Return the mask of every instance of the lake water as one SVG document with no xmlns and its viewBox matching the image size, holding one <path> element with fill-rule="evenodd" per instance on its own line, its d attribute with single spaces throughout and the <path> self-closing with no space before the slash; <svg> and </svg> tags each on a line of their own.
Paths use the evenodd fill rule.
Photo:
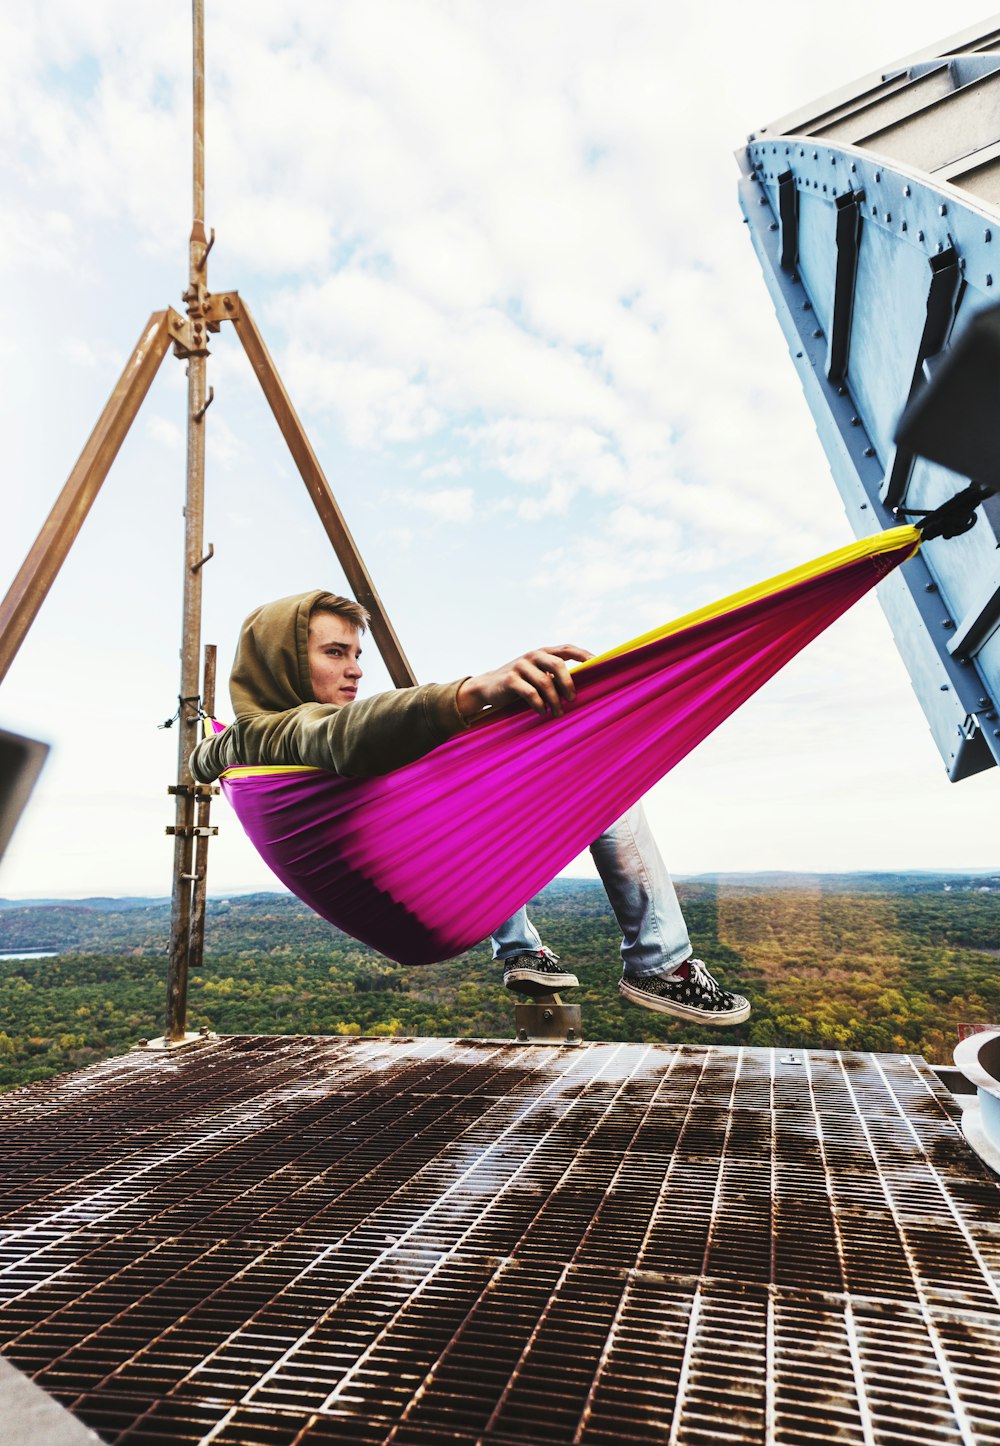
<svg viewBox="0 0 1000 1446">
<path fill-rule="evenodd" d="M 40 959 L 50 957 L 58 957 L 58 951 L 42 951 L 28 950 L 30 951 L 0 952 L 0 961 L 19 960 L 27 960 Z"/>
</svg>

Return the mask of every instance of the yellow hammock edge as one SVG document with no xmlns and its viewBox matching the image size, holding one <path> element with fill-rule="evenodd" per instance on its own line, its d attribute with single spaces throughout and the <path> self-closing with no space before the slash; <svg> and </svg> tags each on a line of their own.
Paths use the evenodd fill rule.
<svg viewBox="0 0 1000 1446">
<path fill-rule="evenodd" d="M 583 662 L 572 666 L 571 671 L 576 672 L 732 611 L 863 559 L 896 550 L 907 543 L 912 543 L 911 557 L 919 548 L 923 536 L 916 526 L 902 525 L 888 530 L 833 551 L 764 581 L 730 595 L 649 631 Z"/>
<path fill-rule="evenodd" d="M 621 644 L 571 668 L 574 673 L 742 607 L 865 558 L 896 550 L 908 543 L 912 544 L 911 557 L 919 548 L 923 536 L 915 525 L 902 525 L 848 545 L 723 598 Z M 303 766 L 256 765 L 232 767 L 220 776 L 228 778 L 315 772 L 324 770 Z M 210 726 L 206 720 L 206 735 Z"/>
</svg>

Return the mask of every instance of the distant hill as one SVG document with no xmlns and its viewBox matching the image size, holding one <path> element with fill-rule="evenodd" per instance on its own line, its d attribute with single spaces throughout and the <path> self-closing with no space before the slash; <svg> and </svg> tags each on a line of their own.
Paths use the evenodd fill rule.
<svg viewBox="0 0 1000 1446">
<path fill-rule="evenodd" d="M 123 897 L 99 897 L 79 899 L 35 898 L 19 900 L 0 898 L 0 911 L 15 909 L 46 908 L 56 906 L 106 911 L 117 911 L 125 909 L 142 908 L 159 905 L 169 906 L 171 900 L 167 897 L 156 897 L 122 896 Z"/>
<path fill-rule="evenodd" d="M 825 892 L 922 892 L 945 888 L 990 888 L 1000 890 L 1000 870 L 943 871 L 939 870 L 865 871 L 838 873 L 811 873 L 775 870 L 754 872 L 713 872 L 697 874 L 675 874 L 675 881 L 686 884 L 746 888 L 757 890 L 819 888 Z M 78 899 L 52 898 L 0 899 L 0 911 L 60 908 L 64 909 L 115 912 L 139 909 L 170 908 L 168 896 L 98 896 Z M 291 899 L 286 892 L 258 891 L 257 892 L 209 895 L 209 904 L 234 903 L 244 906 Z M 555 879 L 544 893 L 551 894 L 600 886 L 596 879 Z"/>
<path fill-rule="evenodd" d="M 593 880 L 559 879 L 532 902 L 532 916 L 545 941 L 579 976 L 584 1038 L 912 1052 L 939 1063 L 949 1060 L 961 1027 L 1000 1022 L 1000 873 L 921 872 L 809 875 L 787 873 L 704 875 L 677 884 L 694 947 L 725 984 L 748 994 L 754 1011 L 747 1023 L 725 1032 L 692 1026 L 625 1005 L 617 990 L 620 936 L 601 887 Z M 501 972 L 482 945 L 447 963 L 415 969 L 397 965 L 336 930 L 288 893 L 263 892 L 208 900 L 205 959 L 190 981 L 188 1026 L 228 1033 L 383 1034 L 492 1038 L 513 1037 L 513 999 L 503 988 Z M 0 912 L 0 953 L 52 955 L 0 960 L 0 1089 L 87 1063 L 162 1032 L 171 908 L 167 898 L 6 901 Z"/>
<path fill-rule="evenodd" d="M 960 889 L 1000 889 L 1000 870 L 947 871 L 920 870 L 900 872 L 803 873 L 779 871 L 716 873 L 677 877 L 689 883 L 708 883 L 730 887 L 750 888 L 756 890 L 819 888 L 824 892 L 855 893 L 859 892 L 902 893 L 927 892 L 945 888 Z"/>
</svg>

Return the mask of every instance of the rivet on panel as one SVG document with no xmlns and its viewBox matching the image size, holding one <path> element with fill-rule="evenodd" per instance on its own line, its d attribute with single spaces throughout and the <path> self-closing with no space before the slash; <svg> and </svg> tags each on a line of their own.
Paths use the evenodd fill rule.
<svg viewBox="0 0 1000 1446">
<path fill-rule="evenodd" d="M 925 234 L 923 230 L 918 230 L 917 236 L 918 242 L 924 242 L 925 238 Z"/>
<path fill-rule="evenodd" d="M 944 216 L 947 214 L 947 205 L 943 203 L 939 205 L 938 210 L 939 215 Z"/>
<path fill-rule="evenodd" d="M 864 449 L 864 455 L 867 457 L 875 457 L 875 450 L 873 447 L 869 446 Z"/>
<path fill-rule="evenodd" d="M 903 195 L 908 198 L 911 194 L 911 189 L 909 184 L 905 184 L 903 188 Z"/>
<path fill-rule="evenodd" d="M 992 233 L 990 229 L 986 229 L 984 232 L 984 241 L 989 244 L 992 240 Z"/>
</svg>

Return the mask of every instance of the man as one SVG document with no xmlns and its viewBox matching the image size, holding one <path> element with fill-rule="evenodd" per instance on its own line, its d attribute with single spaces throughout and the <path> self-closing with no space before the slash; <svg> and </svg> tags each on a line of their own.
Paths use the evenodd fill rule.
<svg viewBox="0 0 1000 1446">
<path fill-rule="evenodd" d="M 358 603 L 315 590 L 257 608 L 244 624 L 230 682 L 235 721 L 225 732 L 204 740 L 191 756 L 191 769 L 198 782 L 210 783 L 229 767 L 244 765 L 308 765 L 355 777 L 381 775 L 415 760 L 466 727 L 487 710 L 518 704 L 530 706 L 543 720 L 559 717 L 575 703 L 575 686 L 567 663 L 593 656 L 574 644 L 536 649 L 492 671 L 444 684 L 430 684 L 359 699 L 361 638 L 370 618 Z M 745 998 L 722 988 L 694 955 L 675 890 L 638 804 L 593 843 L 591 851 L 623 934 L 621 994 L 631 1002 L 690 1021 L 719 1025 L 740 1024 L 751 1011 Z M 528 994 L 577 987 L 578 981 L 543 944 L 523 908 L 493 933 L 493 957 L 503 963 L 505 987 Z"/>
</svg>

